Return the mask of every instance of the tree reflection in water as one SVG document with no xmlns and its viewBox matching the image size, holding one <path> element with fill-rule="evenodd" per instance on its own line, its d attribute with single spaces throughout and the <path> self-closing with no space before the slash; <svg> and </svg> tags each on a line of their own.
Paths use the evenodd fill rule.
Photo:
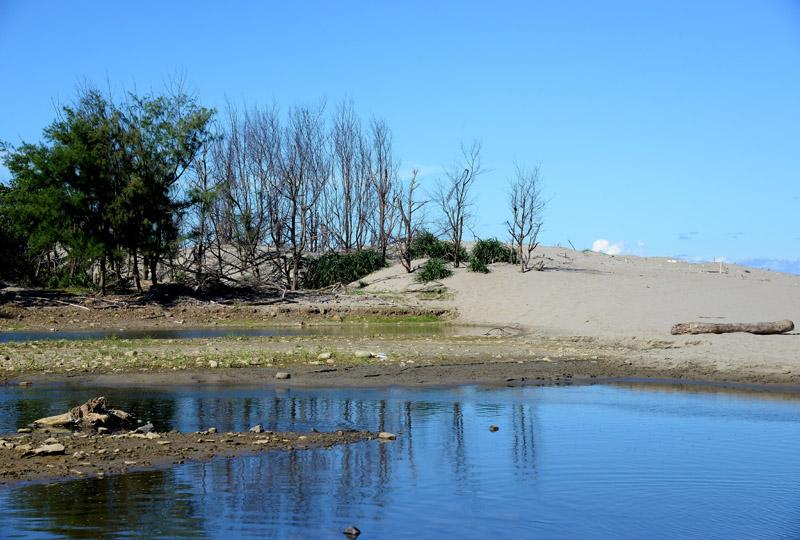
<svg viewBox="0 0 800 540">
<path fill-rule="evenodd" d="M 12 523 L 25 522 L 28 533 L 45 532 L 63 537 L 90 538 L 126 535 L 134 531 L 149 536 L 171 537 L 185 536 L 188 531 L 195 531 L 194 537 L 204 537 L 203 513 L 199 511 L 198 500 L 191 483 L 168 471 L 144 472 L 102 479 L 91 479 L 46 485 L 40 484 L 14 490 L 6 500 L 0 499 L 0 532 L 3 538 L 11 535 L 2 530 Z"/>
<path fill-rule="evenodd" d="M 169 392 L 149 390 L 120 395 L 114 400 L 163 429 L 194 430 L 214 426 L 222 431 L 247 429 L 258 422 L 273 430 L 292 430 L 356 428 L 398 432 L 398 440 L 387 443 L 372 441 L 328 449 L 282 452 L 181 466 L 168 471 L 134 474 L 113 478 L 14 488 L 0 502 L 0 520 L 29 530 L 76 537 L 131 535 L 197 536 L 202 531 L 216 537 L 223 531 L 273 536 L 283 529 L 302 533 L 365 516 L 377 522 L 401 500 L 413 507 L 421 498 L 417 491 L 435 489 L 473 493 L 483 490 L 482 462 L 488 455 L 531 471 L 536 467 L 534 437 L 537 414 L 526 402 L 475 404 L 470 396 L 446 391 L 417 392 L 374 390 L 277 391 L 263 388 L 255 390 L 230 389 Z M 487 432 L 490 422 L 505 426 L 498 435 Z M 19 413 L 26 417 L 43 412 L 36 407 Z M 68 401 L 69 395 L 56 395 L 59 400 Z M 505 436 L 510 444 L 498 444 Z"/>
</svg>

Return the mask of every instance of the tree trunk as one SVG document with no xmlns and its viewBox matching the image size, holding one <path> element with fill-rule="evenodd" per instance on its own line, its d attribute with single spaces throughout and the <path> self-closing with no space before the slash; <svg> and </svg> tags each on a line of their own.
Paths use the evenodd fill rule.
<svg viewBox="0 0 800 540">
<path fill-rule="evenodd" d="M 101 296 L 106 296 L 106 271 L 107 273 L 106 264 L 106 259 L 105 255 L 101 257 L 100 264 L 100 284 L 99 282 Z"/>
<path fill-rule="evenodd" d="M 142 291 L 140 272 L 139 270 L 138 253 L 134 249 L 132 254 L 133 258 L 133 265 L 132 263 L 133 270 L 133 275 L 137 292 L 141 293 Z"/>
<path fill-rule="evenodd" d="M 788 319 L 774 322 L 746 323 L 708 323 L 698 322 L 680 323 L 673 326 L 671 332 L 672 335 L 688 334 L 701 334 L 710 333 L 717 334 L 741 332 L 763 335 L 774 334 L 782 334 L 794 330 L 794 323 Z"/>
<path fill-rule="evenodd" d="M 150 271 L 151 283 L 153 287 L 158 286 L 157 267 L 157 257 L 151 257 L 149 262 L 150 264 Z"/>
</svg>

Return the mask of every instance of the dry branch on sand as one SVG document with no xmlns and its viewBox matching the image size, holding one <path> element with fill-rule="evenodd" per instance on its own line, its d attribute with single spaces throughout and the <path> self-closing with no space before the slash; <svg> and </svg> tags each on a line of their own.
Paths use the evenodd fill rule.
<svg viewBox="0 0 800 540">
<path fill-rule="evenodd" d="M 710 323 L 698 322 L 680 323 L 673 326 L 671 332 L 672 335 L 688 334 L 703 334 L 710 333 L 717 334 L 741 332 L 761 335 L 782 334 L 794 330 L 794 323 L 789 320 L 780 320 L 782 321 L 753 323 Z"/>
</svg>

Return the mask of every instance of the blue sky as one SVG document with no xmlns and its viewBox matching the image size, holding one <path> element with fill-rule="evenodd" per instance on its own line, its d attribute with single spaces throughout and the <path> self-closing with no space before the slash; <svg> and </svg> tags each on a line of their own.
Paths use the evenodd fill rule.
<svg viewBox="0 0 800 540">
<path fill-rule="evenodd" d="M 395 148 L 405 170 L 421 166 L 428 184 L 458 155 L 459 143 L 477 138 L 483 142 L 485 173 L 476 186 L 479 235 L 502 234 L 506 201 L 505 186 L 515 162 L 541 165 L 548 202 L 543 242 L 589 248 L 599 239 L 624 253 L 704 259 L 798 261 L 800 251 L 800 0 L 544 1 L 506 2 L 139 2 L 132 4 L 101 2 L 48 2 L 0 0 L 0 139 L 14 143 L 37 140 L 58 104 L 72 100 L 76 86 L 85 79 L 120 90 L 161 88 L 163 82 L 179 73 L 205 105 L 223 108 L 226 102 L 291 105 L 352 98 L 363 115 L 383 115 L 394 131 Z"/>
</svg>

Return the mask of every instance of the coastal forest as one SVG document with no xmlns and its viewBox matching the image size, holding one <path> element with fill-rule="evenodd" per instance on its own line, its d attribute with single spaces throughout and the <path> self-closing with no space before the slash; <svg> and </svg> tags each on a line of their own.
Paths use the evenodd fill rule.
<svg viewBox="0 0 800 540">
<path fill-rule="evenodd" d="M 3 162 L 10 174 L 8 185 L 0 185 L 0 249 L 4 262 L 0 276 L 6 282 L 43 287 L 124 292 L 159 286 L 162 282 L 187 285 L 197 290 L 218 287 L 270 287 L 285 291 L 349 283 L 379 268 L 392 257 L 423 281 L 446 278 L 452 266 L 466 265 L 475 272 L 489 272 L 487 264 L 500 261 L 518 264 L 521 271 L 542 267 L 534 259 L 544 209 L 539 168 L 519 165 L 508 183 L 508 212 L 505 239 L 479 239 L 468 252 L 476 206 L 470 190 L 482 173 L 480 142 L 462 143 L 458 161 L 443 170 L 437 184 L 422 189 L 417 169 L 402 175 L 390 127 L 383 118 L 361 118 L 352 102 L 344 101 L 335 106 L 251 107 L 240 109 L 230 104 L 224 112 L 205 107 L 179 85 L 163 93 L 128 93 L 118 100 L 90 85 L 80 88 L 73 103 L 62 107 L 51 124 L 43 129 L 41 141 L 2 145 Z M 421 256 L 429 259 L 422 267 L 413 265 Z"/>
</svg>

